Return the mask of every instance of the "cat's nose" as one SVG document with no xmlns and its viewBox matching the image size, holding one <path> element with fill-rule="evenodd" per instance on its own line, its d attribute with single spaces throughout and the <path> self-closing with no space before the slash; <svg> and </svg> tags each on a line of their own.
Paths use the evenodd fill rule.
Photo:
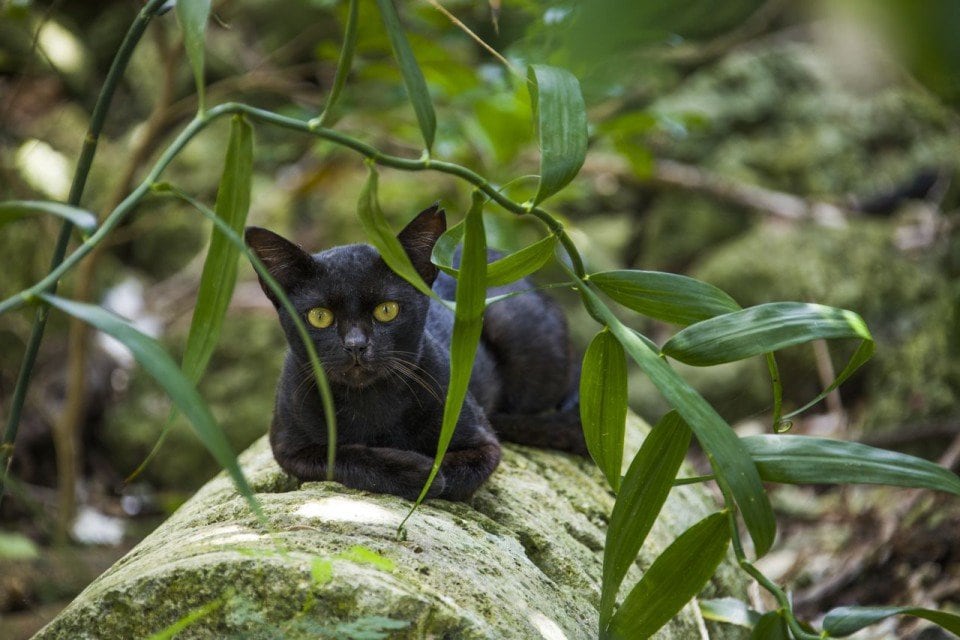
<svg viewBox="0 0 960 640">
<path fill-rule="evenodd" d="M 356 358 L 368 347 L 369 343 L 366 333 L 359 327 L 351 327 L 343 337 L 343 346 L 345 350 Z"/>
</svg>

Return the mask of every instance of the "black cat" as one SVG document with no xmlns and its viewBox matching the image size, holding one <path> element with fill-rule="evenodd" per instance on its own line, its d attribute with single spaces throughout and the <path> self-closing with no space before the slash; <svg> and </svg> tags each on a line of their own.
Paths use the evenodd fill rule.
<svg viewBox="0 0 960 640">
<path fill-rule="evenodd" d="M 452 313 L 393 273 L 372 246 L 360 244 L 336 247 L 313 256 L 267 229 L 248 227 L 245 240 L 286 293 L 308 327 L 332 389 L 338 425 L 335 479 L 350 487 L 414 499 L 420 492 L 435 457 L 449 372 L 449 346 L 453 323 Z M 485 311 L 483 332 L 466 397 L 451 443 L 428 496 L 457 500 L 468 499 L 496 467 L 501 457 L 496 434 L 511 441 L 586 454 L 576 403 L 578 368 L 569 348 L 566 320 L 554 302 L 537 291 L 495 302 Z M 328 439 L 323 410 L 305 350 L 289 316 L 263 281 L 260 285 L 277 309 L 289 348 L 279 383 L 270 440 L 275 458 L 284 470 L 303 480 L 325 480 Z M 453 299 L 456 281 L 436 268 L 429 259 L 434 245 L 446 228 L 445 212 L 434 206 L 423 211 L 397 236 L 419 274 L 442 298 Z M 519 282 L 496 291 L 529 289 L 530 282 Z"/>
</svg>

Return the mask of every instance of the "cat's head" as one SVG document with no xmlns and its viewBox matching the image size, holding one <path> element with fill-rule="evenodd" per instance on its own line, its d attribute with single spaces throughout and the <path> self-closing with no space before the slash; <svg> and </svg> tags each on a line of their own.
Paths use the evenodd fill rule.
<svg viewBox="0 0 960 640">
<path fill-rule="evenodd" d="M 277 234 L 259 227 L 247 227 L 245 234 L 246 243 L 285 292 L 306 326 L 331 382 L 354 387 L 363 387 L 405 368 L 417 360 L 423 338 L 429 299 L 392 271 L 372 246 L 361 244 L 340 246 L 312 255 Z M 433 246 L 446 228 L 445 212 L 435 205 L 419 213 L 397 236 L 413 265 L 429 286 L 434 282 L 438 269 L 429 261 Z M 290 347 L 302 362 L 306 362 L 306 352 L 288 312 L 261 277 L 260 286 L 276 308 Z"/>
</svg>

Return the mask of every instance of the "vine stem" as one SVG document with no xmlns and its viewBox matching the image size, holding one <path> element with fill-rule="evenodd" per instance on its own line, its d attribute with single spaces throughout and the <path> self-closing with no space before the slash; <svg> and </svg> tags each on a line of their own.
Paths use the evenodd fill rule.
<svg viewBox="0 0 960 640">
<path fill-rule="evenodd" d="M 417 160 L 384 154 L 374 147 L 357 139 L 334 130 L 311 125 L 308 121 L 292 118 L 239 103 L 222 103 L 196 116 L 181 132 L 164 152 L 141 183 L 103 220 L 101 226 L 44 278 L 34 285 L 0 302 L 0 314 L 34 302 L 39 294 L 46 291 L 101 242 L 108 233 L 120 223 L 145 196 L 166 168 L 186 145 L 199 133 L 217 119 L 229 115 L 244 114 L 253 120 L 313 135 L 355 151 L 377 165 L 408 171 L 424 171 L 431 170 L 456 176 L 474 185 L 507 211 L 520 215 L 529 214 L 541 220 L 560 241 L 571 262 L 572 271 L 581 279 L 586 275 L 582 259 L 575 245 L 560 222 L 541 208 L 524 206 L 505 196 L 480 175 L 460 165 L 428 158 Z"/>
<path fill-rule="evenodd" d="M 94 108 L 66 203 L 74 206 L 79 205 L 97 148 L 101 132 L 114 95 L 131 57 L 149 23 L 166 0 L 149 0 L 140 11 L 128 30 L 112 63 Z M 31 376 L 45 330 L 49 310 L 46 305 L 41 305 L 37 311 L 11 401 L 11 409 L 0 446 L 0 504 L 3 498 L 5 483 L 13 456 L 14 445 Z M 50 273 L 56 272 L 63 263 L 74 226 L 66 220 L 62 225 L 51 261 Z M 45 286 L 31 294 L 55 293 L 59 277 L 55 278 L 44 278 Z"/>
<path fill-rule="evenodd" d="M 782 611 L 785 620 L 795 640 L 821 640 L 829 636 L 822 634 L 811 633 L 803 629 L 793 613 L 792 604 L 789 597 L 785 591 L 773 582 L 750 562 L 747 558 L 741 540 L 732 497 L 725 489 L 721 488 L 725 502 L 728 507 L 727 511 L 732 543 L 736 559 L 740 567 L 775 598 Z"/>
</svg>

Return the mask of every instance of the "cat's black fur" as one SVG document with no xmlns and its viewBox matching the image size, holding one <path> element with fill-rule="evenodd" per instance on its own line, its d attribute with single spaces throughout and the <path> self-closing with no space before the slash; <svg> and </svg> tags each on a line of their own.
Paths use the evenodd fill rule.
<svg viewBox="0 0 960 640">
<path fill-rule="evenodd" d="M 335 479 L 350 487 L 414 498 L 419 494 L 435 457 L 449 375 L 449 349 L 453 320 L 450 310 L 421 293 L 390 270 L 373 247 L 361 244 L 336 247 L 313 255 L 266 229 L 251 227 L 246 230 L 246 242 L 282 287 L 305 322 L 309 309 L 322 306 L 334 312 L 335 324 L 322 330 L 307 324 L 332 389 L 338 425 Z M 507 440 L 585 454 L 576 401 L 578 370 L 570 350 L 565 319 L 556 304 L 540 292 L 530 292 L 492 304 L 485 313 L 483 332 L 465 401 L 450 446 L 428 496 L 459 500 L 468 498 L 494 470 L 501 458 L 497 434 Z M 289 348 L 280 379 L 269 440 L 280 467 L 302 480 L 325 480 L 328 438 L 322 405 L 304 348 L 288 314 L 267 286 L 260 284 L 277 309 Z M 438 270 L 429 260 L 434 243 L 446 228 L 445 213 L 435 206 L 422 212 L 397 236 L 416 269 L 442 298 L 453 299 L 456 281 Z M 384 323 L 373 318 L 374 307 L 386 301 L 397 301 L 400 309 L 397 319 Z M 496 291 L 528 289 L 531 283 L 521 282 Z"/>
</svg>

